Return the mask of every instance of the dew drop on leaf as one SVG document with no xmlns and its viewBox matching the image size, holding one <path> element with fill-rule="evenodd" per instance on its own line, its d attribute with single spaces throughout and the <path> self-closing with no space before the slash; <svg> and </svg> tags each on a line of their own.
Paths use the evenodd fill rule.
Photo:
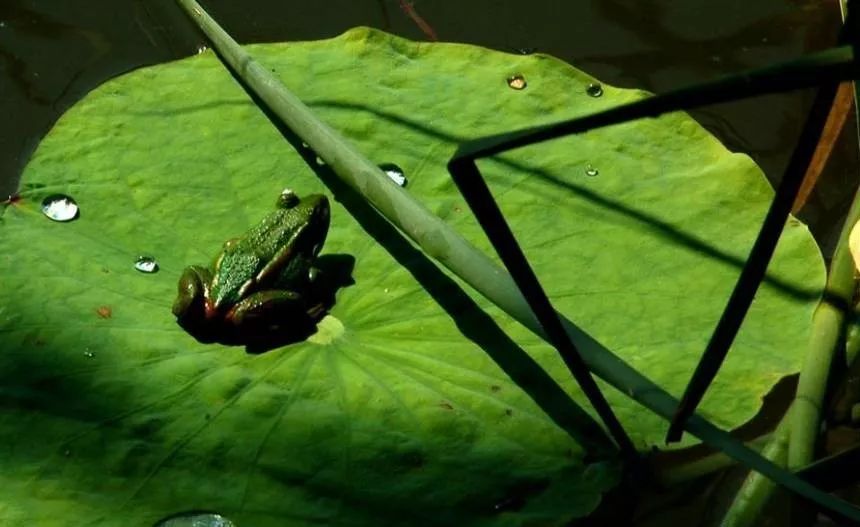
<svg viewBox="0 0 860 527">
<path fill-rule="evenodd" d="M 521 90 L 526 88 L 527 84 L 526 80 L 522 74 L 516 74 L 507 78 L 507 83 L 510 88 L 517 90 Z"/>
<path fill-rule="evenodd" d="M 94 358 L 95 356 L 94 352 L 87 350 L 85 351 L 84 352 L 84 356 L 87 358 Z"/>
<path fill-rule="evenodd" d="M 403 170 L 397 165 L 392 163 L 384 163 L 378 166 L 389 178 L 401 187 L 405 187 L 408 181 L 404 174 Z"/>
<path fill-rule="evenodd" d="M 140 255 L 136 260 L 134 264 L 134 268 L 139 271 L 145 273 L 154 273 L 160 269 L 156 260 L 153 256 L 145 255 Z"/>
<path fill-rule="evenodd" d="M 590 177 L 594 177 L 600 174 L 597 168 L 590 164 L 588 164 L 587 166 L 586 164 L 585 174 Z"/>
<path fill-rule="evenodd" d="M 79 214 L 78 204 L 69 196 L 61 194 L 53 194 L 45 198 L 42 202 L 42 211 L 46 216 L 52 220 L 60 222 L 66 222 L 76 219 Z"/>
<path fill-rule="evenodd" d="M 603 92 L 602 85 L 598 83 L 591 83 L 586 87 L 586 92 L 589 96 L 597 98 L 602 96 Z"/>
</svg>

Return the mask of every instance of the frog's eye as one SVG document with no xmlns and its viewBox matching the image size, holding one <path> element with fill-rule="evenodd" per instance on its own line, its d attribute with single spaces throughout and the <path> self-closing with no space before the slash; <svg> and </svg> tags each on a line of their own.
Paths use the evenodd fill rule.
<svg viewBox="0 0 860 527">
<path fill-rule="evenodd" d="M 299 203 L 300 199 L 296 193 L 291 189 L 285 188 L 279 196 L 277 206 L 283 208 L 293 208 Z"/>
</svg>

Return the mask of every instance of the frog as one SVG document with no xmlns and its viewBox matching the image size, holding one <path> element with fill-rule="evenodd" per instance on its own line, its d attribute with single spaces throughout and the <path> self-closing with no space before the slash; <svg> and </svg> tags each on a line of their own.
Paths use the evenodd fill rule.
<svg viewBox="0 0 860 527">
<path fill-rule="evenodd" d="M 278 196 L 275 210 L 241 236 L 227 240 L 210 266 L 192 265 L 185 268 L 178 282 L 178 293 L 171 309 L 180 325 L 200 342 L 238 343 L 266 332 L 278 332 L 289 337 L 303 333 L 318 320 L 325 310 L 325 306 L 307 295 L 318 271 L 313 265 L 326 239 L 330 224 L 330 206 L 327 198 L 321 194 L 312 194 L 301 198 L 288 188 Z"/>
</svg>

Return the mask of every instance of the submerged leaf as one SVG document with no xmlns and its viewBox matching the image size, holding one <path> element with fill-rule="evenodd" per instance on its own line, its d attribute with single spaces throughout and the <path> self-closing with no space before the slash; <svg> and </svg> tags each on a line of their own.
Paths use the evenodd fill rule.
<svg viewBox="0 0 860 527">
<path fill-rule="evenodd" d="M 618 476 L 610 464 L 589 462 L 570 425 L 575 409 L 533 370 L 532 356 L 577 400 L 581 396 L 553 350 L 479 297 L 474 299 L 314 161 L 313 152 L 295 152 L 210 53 L 124 75 L 99 87 L 65 115 L 40 146 L 24 173 L 22 199 L 7 206 L 0 228 L 0 274 L 7 277 L 0 298 L 0 331 L 6 344 L 0 359 L 0 384 L 6 406 L 0 436 L 9 449 L 0 478 L 9 497 L 0 514 L 13 525 L 146 524 L 186 510 L 209 510 L 228 516 L 240 526 L 335 524 L 561 525 L 591 511 Z M 558 309 L 674 394 L 682 389 L 718 317 L 772 195 L 759 169 L 745 156 L 730 153 L 686 115 L 669 115 L 522 149 L 480 163 L 495 194 Z M 376 162 L 396 164 L 409 177 L 408 190 L 480 247 L 491 250 L 444 168 L 457 143 L 465 139 L 594 111 L 642 97 L 641 93 L 603 85 L 601 98 L 587 94 L 594 79 L 546 55 L 509 55 L 465 45 L 414 43 L 362 27 L 328 41 L 248 46 L 252 54 L 279 75 L 286 85 Z M 224 240 L 241 234 L 269 212 L 282 189 L 333 195 L 332 226 L 322 254 L 348 266 L 355 284 L 340 289 L 330 314 L 308 340 L 253 356 L 241 348 L 198 344 L 175 324 L 170 308 L 183 266 L 209 262 Z M 824 269 L 806 228 L 792 221 L 783 236 L 769 276 L 702 411 L 721 425 L 733 428 L 752 416 L 773 381 L 797 369 Z M 640 447 L 660 442 L 666 425 L 611 390 L 609 398 Z M 74 223 L 52 223 L 39 212 L 43 197 L 61 193 L 73 197 L 82 210 Z M 159 273 L 142 274 L 131 264 L 143 253 L 158 260 Z M 507 80 L 514 74 L 528 79 L 528 89 L 511 90 Z M 111 317 L 98 316 L 99 306 L 111 306 Z"/>
</svg>

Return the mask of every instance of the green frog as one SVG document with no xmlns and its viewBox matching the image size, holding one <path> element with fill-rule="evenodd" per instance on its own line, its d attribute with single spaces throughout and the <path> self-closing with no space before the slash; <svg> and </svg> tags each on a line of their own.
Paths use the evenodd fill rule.
<svg viewBox="0 0 860 527">
<path fill-rule="evenodd" d="M 178 295 L 171 309 L 179 324 L 201 342 L 236 343 L 272 330 L 286 333 L 306 331 L 309 324 L 314 324 L 325 310 L 322 303 L 307 299 L 307 293 L 315 271 L 313 264 L 324 243 L 330 225 L 330 207 L 326 196 L 315 194 L 300 199 L 293 191 L 285 190 L 278 198 L 276 209 L 242 236 L 226 241 L 210 268 L 194 265 L 185 269 L 178 283 Z"/>
</svg>

